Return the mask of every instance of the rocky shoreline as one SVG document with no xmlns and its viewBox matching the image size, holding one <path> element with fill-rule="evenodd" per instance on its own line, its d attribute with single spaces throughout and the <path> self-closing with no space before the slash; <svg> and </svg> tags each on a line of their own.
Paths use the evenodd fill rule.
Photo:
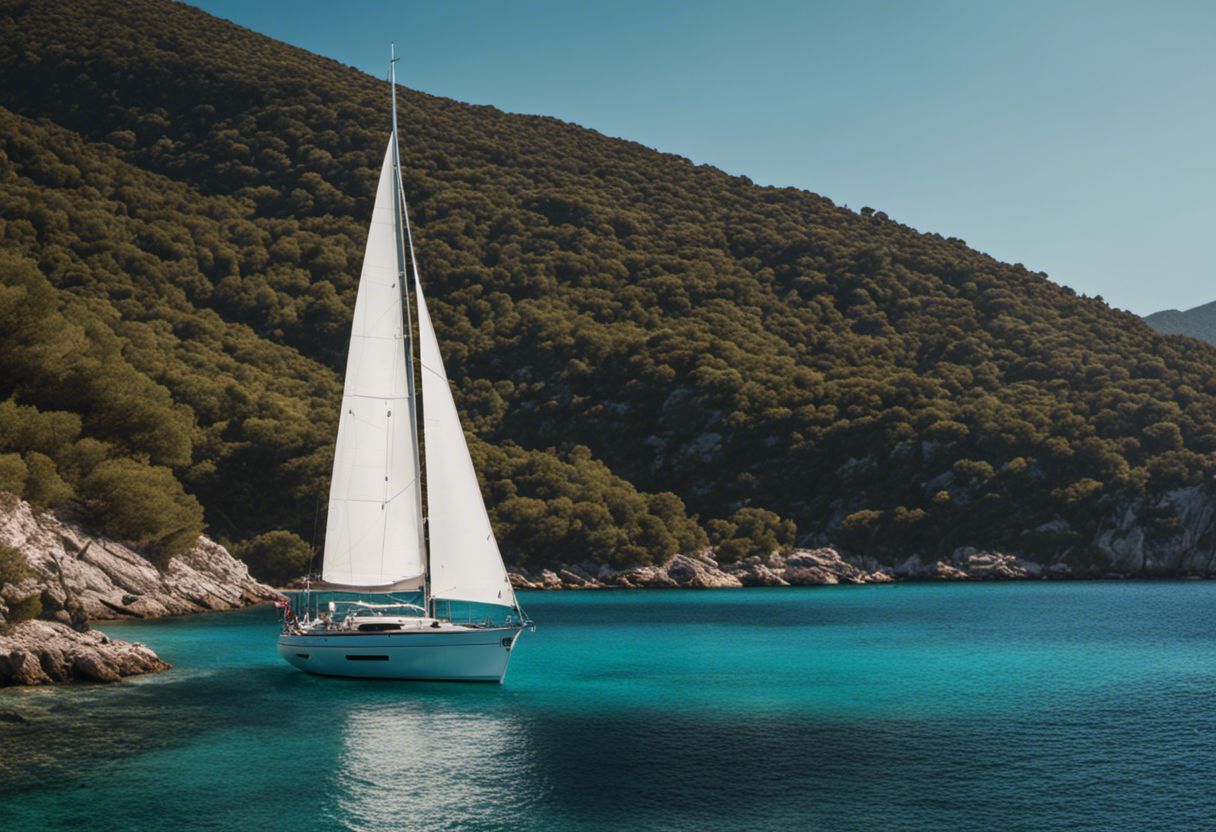
<svg viewBox="0 0 1216 832">
<path fill-rule="evenodd" d="M 171 559 L 162 571 L 135 551 L 115 541 L 91 535 L 79 525 L 33 509 L 8 494 L 0 509 L 0 543 L 17 550 L 29 565 L 29 576 L 14 584 L 0 586 L 0 685 L 28 685 L 77 680 L 115 681 L 125 676 L 166 670 L 169 666 L 145 646 L 113 639 L 90 628 L 89 621 L 154 617 L 239 608 L 284 597 L 279 592 L 253 579 L 244 564 L 215 542 L 201 536 L 193 548 Z M 38 619 L 6 626 L 11 603 L 36 595 L 42 608 Z"/>
<path fill-rule="evenodd" d="M 18 625 L 0 638 L 0 685 L 31 685 L 75 681 L 114 682 L 127 676 L 164 671 L 171 667 L 145 645 L 113 639 L 98 631 L 79 632 L 62 623 L 42 620 L 29 620 Z"/>
<path fill-rule="evenodd" d="M 897 565 L 883 564 L 872 558 L 849 558 L 832 548 L 798 549 L 788 554 L 753 557 L 734 564 L 720 564 L 709 550 L 675 557 L 665 565 L 616 569 L 590 562 L 563 564 L 558 568 L 532 572 L 516 567 L 510 577 L 516 588 L 548 589 L 637 588 L 699 588 L 753 586 L 811 586 L 919 581 L 951 581 L 1061 579 L 1216 578 L 1216 508 L 1203 486 L 1185 486 L 1129 501 L 1112 501 L 1095 536 L 1078 548 L 1091 554 L 1078 558 L 1069 546 L 1046 564 L 1000 552 L 961 548 L 945 559 L 924 560 L 914 556 Z M 1077 532 L 1063 519 L 1054 519 L 1032 531 L 1061 539 Z M 1178 524 L 1168 531 L 1152 530 L 1152 516 L 1178 517 Z M 818 535 L 825 542 L 833 539 L 831 527 Z"/>
<path fill-rule="evenodd" d="M 515 588 L 548 590 L 614 588 L 722 588 L 768 586 L 825 586 L 845 584 L 880 584 L 907 581 L 970 581 L 1089 577 L 1124 577 L 1120 575 L 1078 575 L 1066 564 L 1058 563 L 1047 567 L 1007 554 L 966 548 L 957 550 L 951 559 L 922 562 L 919 557 L 913 557 L 896 566 L 882 565 L 870 559 L 848 559 L 832 548 L 798 549 L 785 555 L 774 553 L 764 558 L 752 557 L 733 564 L 720 564 L 709 549 L 690 555 L 678 555 L 662 566 L 648 565 L 617 570 L 590 562 L 564 565 L 557 570 L 546 569 L 534 573 L 516 567 L 508 573 Z"/>
<path fill-rule="evenodd" d="M 220 545 L 202 536 L 191 550 L 170 559 L 162 571 L 137 552 L 117 542 L 90 534 L 79 524 L 37 511 L 11 495 L 0 494 L 0 543 L 17 550 L 29 565 L 29 575 L 15 584 L 0 584 L 0 686 L 75 681 L 115 681 L 129 675 L 162 671 L 170 667 L 145 646 L 123 642 L 91 630 L 89 622 L 235 609 L 284 597 L 251 577 L 246 566 Z M 666 563 L 617 569 L 587 561 L 532 572 L 515 566 L 508 573 L 513 586 L 520 589 L 585 590 L 601 588 L 698 589 L 773 586 L 827 586 L 845 584 L 881 584 L 910 581 L 968 581 L 1153 577 L 1212 577 L 1216 556 L 1199 544 L 1191 526 L 1206 526 L 1211 519 L 1206 513 L 1175 539 L 1150 546 L 1127 517 L 1105 530 L 1098 543 L 1106 559 L 1105 567 L 1080 568 L 1061 561 L 1045 565 L 1003 553 L 961 547 L 948 559 L 926 561 L 914 556 L 897 565 L 844 556 L 832 547 L 797 550 L 721 564 L 709 549 L 673 558 Z M 35 596 L 42 609 L 38 618 L 8 627 L 10 604 Z M 1162 498 L 1184 503 L 1194 497 L 1185 488 Z"/>
</svg>

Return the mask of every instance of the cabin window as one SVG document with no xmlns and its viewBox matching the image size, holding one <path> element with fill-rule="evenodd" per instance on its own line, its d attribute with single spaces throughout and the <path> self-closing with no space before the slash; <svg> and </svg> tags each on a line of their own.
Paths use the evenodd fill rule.
<svg viewBox="0 0 1216 832">
<path fill-rule="evenodd" d="M 357 629 L 362 632 L 375 632 L 395 630 L 400 629 L 400 624 L 389 622 L 387 623 L 376 623 L 360 624 Z"/>
<path fill-rule="evenodd" d="M 308 659 L 310 655 L 311 654 L 305 653 L 295 653 L 296 657 L 303 659 Z"/>
</svg>

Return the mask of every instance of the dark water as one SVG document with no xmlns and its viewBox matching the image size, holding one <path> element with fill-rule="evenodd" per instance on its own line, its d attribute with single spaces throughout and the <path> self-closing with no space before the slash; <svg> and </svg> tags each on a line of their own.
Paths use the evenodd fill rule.
<svg viewBox="0 0 1216 832">
<path fill-rule="evenodd" d="M 523 637 L 504 687 L 319 679 L 294 671 L 276 657 L 274 615 L 269 609 L 105 627 L 117 637 L 145 641 L 176 666 L 168 673 L 115 685 L 0 692 L 0 829 L 429 830 L 754 830 L 1192 830 L 1216 827 L 1216 582 L 900 585 L 820 589 L 529 594 L 521 599 L 540 629 Z"/>
</svg>

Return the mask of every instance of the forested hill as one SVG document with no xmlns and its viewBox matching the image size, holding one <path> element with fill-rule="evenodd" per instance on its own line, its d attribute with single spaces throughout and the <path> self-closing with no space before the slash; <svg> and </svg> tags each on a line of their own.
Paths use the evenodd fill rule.
<svg viewBox="0 0 1216 832">
<path fill-rule="evenodd" d="M 959 545 L 994 546 L 1040 559 L 1095 561 L 1094 537 L 1113 512 L 1190 484 L 1207 499 L 1216 449 L 1216 350 L 1156 334 L 1137 318 L 936 234 L 920 233 L 877 211 L 852 212 L 807 191 L 771 188 L 552 119 L 510 115 L 401 89 L 402 149 L 424 283 L 506 558 L 526 566 L 589 559 L 618 564 L 658 559 L 714 541 L 726 559 L 799 540 L 828 540 L 882 558 L 947 554 Z M 384 82 L 174 3 L 139 0 L 59 3 L 2 1 L 0 21 L 0 485 L 40 503 L 90 511 L 110 534 L 168 552 L 206 523 L 214 535 L 236 542 L 262 536 L 241 550 L 267 570 L 319 536 L 347 333 L 376 173 L 387 136 L 388 96 Z M 1182 521 L 1161 504 L 1143 526 L 1147 536 L 1176 537 Z"/>
<path fill-rule="evenodd" d="M 1182 311 L 1176 309 L 1164 310 L 1145 316 L 1145 321 L 1157 331 L 1163 334 L 1172 334 L 1187 335 L 1216 345 L 1216 301 Z"/>
</svg>

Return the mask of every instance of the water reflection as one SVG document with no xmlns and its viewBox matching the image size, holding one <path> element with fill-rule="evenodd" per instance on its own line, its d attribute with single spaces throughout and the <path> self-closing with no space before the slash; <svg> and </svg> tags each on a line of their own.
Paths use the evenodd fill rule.
<svg viewBox="0 0 1216 832">
<path fill-rule="evenodd" d="M 544 790 L 544 774 L 537 763 L 526 726 L 509 708 L 494 707 L 494 698 L 460 693 L 351 708 L 342 730 L 342 748 L 333 770 L 336 803 L 327 815 L 337 826 L 370 832 L 398 829 L 492 829 L 520 827 Z M 495 686 L 499 699 L 505 692 Z"/>
</svg>

